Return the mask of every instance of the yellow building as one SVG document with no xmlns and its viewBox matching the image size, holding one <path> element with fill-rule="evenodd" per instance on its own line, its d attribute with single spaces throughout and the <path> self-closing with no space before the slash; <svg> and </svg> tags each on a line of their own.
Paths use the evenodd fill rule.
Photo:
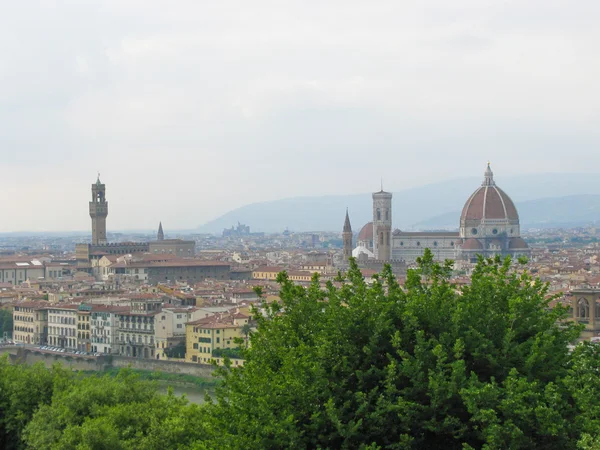
<svg viewBox="0 0 600 450">
<path fill-rule="evenodd" d="M 80 351 L 90 352 L 91 348 L 91 337 L 90 322 L 92 307 L 93 306 L 82 304 L 78 307 L 77 316 L 77 349 Z"/>
<path fill-rule="evenodd" d="M 267 267 L 263 266 L 256 269 L 252 272 L 252 278 L 256 280 L 260 280 L 275 281 L 277 277 L 278 273 L 286 269 L 279 267 Z"/>
<path fill-rule="evenodd" d="M 307 271 L 287 270 L 283 268 L 279 267 L 261 267 L 254 270 L 251 277 L 255 280 L 275 281 L 279 273 L 286 270 L 288 276 L 290 280 L 294 281 L 305 282 L 310 282 L 314 273 L 318 273 L 318 271 Z"/>
<path fill-rule="evenodd" d="M 48 328 L 48 319 L 47 302 L 23 302 L 16 305 L 13 310 L 13 340 L 18 343 L 31 344 L 44 344 L 47 342 Z"/>
<path fill-rule="evenodd" d="M 292 281 L 303 282 L 309 282 L 311 281 L 314 274 L 314 272 L 300 271 L 290 271 L 286 274 L 288 274 L 288 278 Z"/>
<path fill-rule="evenodd" d="M 186 362 L 202 363 L 207 364 L 214 360 L 221 364 L 223 359 L 213 356 L 213 352 L 218 349 L 234 349 L 239 347 L 234 338 L 247 338 L 246 332 L 249 324 L 249 316 L 238 312 L 234 313 L 217 314 L 200 319 L 186 324 Z M 233 365 L 242 365 L 244 360 L 232 359 Z"/>
</svg>

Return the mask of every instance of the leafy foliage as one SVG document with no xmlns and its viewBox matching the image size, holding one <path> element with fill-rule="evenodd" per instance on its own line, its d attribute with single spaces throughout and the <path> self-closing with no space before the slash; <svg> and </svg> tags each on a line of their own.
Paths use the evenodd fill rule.
<svg viewBox="0 0 600 450">
<path fill-rule="evenodd" d="M 170 358 L 185 358 L 185 353 L 186 349 L 185 342 L 181 342 L 174 346 L 166 348 L 165 350 L 165 354 Z"/>
<path fill-rule="evenodd" d="M 4 332 L 8 333 L 8 336 L 11 337 L 13 330 L 13 315 L 11 310 L 7 309 L 0 309 L 0 339 L 4 337 Z"/>
<path fill-rule="evenodd" d="M 59 389 L 55 392 L 51 404 L 41 406 L 25 429 L 24 440 L 30 448 L 93 448 L 120 449 L 137 448 L 141 449 L 168 448 L 175 448 L 191 438 L 200 438 L 188 422 L 189 430 L 183 435 L 174 428 L 162 427 L 162 423 L 174 423 L 178 421 L 189 421 L 193 414 L 186 400 L 172 395 L 159 395 L 152 384 L 139 381 L 135 375 L 123 370 L 117 377 L 87 377 L 79 379 L 75 385 L 63 390 Z M 173 434 L 179 437 L 165 442 L 165 437 Z"/>
<path fill-rule="evenodd" d="M 341 288 L 330 285 L 323 291 L 316 276 L 309 288 L 294 285 L 283 272 L 279 277 L 281 303 L 264 304 L 265 315 L 255 314 L 259 330 L 252 335 L 244 368 L 222 368 L 223 383 L 216 402 L 208 407 L 223 433 L 217 446 L 240 448 L 555 448 L 574 448 L 579 435 L 572 395 L 566 382 L 571 360 L 567 345 L 578 337 L 581 328 L 563 321 L 565 309 L 548 307 L 547 287 L 524 272 L 516 272 L 510 260 L 481 260 L 473 273 L 471 286 L 459 288 L 449 283 L 452 263 L 437 264 L 428 250 L 419 262 L 419 268 L 408 273 L 404 290 L 398 285 L 388 266 L 368 287 L 354 261 Z"/>
<path fill-rule="evenodd" d="M 212 356 L 215 357 L 224 357 L 233 359 L 234 358 L 239 359 L 243 359 L 243 354 L 242 349 L 238 348 L 217 348 L 212 351 Z"/>
<path fill-rule="evenodd" d="M 0 449 L 14 449 L 21 448 L 21 437 L 24 429 L 32 418 L 39 407 L 50 403 L 55 387 L 59 385 L 67 384 L 71 374 L 59 366 L 55 366 L 50 370 L 46 369 L 41 363 L 30 367 L 13 365 L 9 363 L 8 354 L 0 359 Z"/>
</svg>

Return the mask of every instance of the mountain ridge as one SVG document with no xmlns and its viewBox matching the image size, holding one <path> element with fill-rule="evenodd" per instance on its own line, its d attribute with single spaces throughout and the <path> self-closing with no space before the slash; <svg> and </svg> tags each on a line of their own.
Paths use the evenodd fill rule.
<svg viewBox="0 0 600 450">
<path fill-rule="evenodd" d="M 353 230 L 357 231 L 372 218 L 371 193 L 360 194 L 292 197 L 273 201 L 252 203 L 235 209 L 216 218 L 199 227 L 198 232 L 219 233 L 239 222 L 249 225 L 252 231 L 279 232 L 287 228 L 296 231 L 340 231 L 343 225 L 346 207 L 348 207 Z M 457 228 L 461 209 L 468 198 L 481 183 L 482 178 L 469 177 L 433 183 L 394 192 L 393 207 L 393 227 L 408 230 L 420 228 L 428 221 L 450 214 L 457 214 L 454 223 Z M 501 178 L 495 177 L 497 183 L 516 203 L 522 218 L 521 223 L 525 226 L 536 221 L 536 217 L 530 218 L 518 207 L 522 202 L 535 201 L 546 201 L 546 208 L 553 202 L 561 203 L 556 214 L 563 216 L 560 223 L 571 223 L 563 220 L 576 215 L 574 211 L 570 211 L 559 199 L 570 196 L 600 195 L 600 174 L 529 174 Z M 600 213 L 591 212 L 590 217 L 600 221 Z M 572 208 L 585 206 L 585 200 L 576 202 Z M 524 208 L 536 207 L 534 203 Z"/>
</svg>

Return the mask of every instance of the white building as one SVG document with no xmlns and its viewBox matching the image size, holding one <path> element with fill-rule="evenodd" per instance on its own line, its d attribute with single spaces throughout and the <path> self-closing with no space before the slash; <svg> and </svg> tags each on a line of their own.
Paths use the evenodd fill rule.
<svg viewBox="0 0 600 450">
<path fill-rule="evenodd" d="M 155 316 L 156 321 L 155 334 L 156 359 L 167 359 L 168 357 L 164 350 L 176 346 L 181 343 L 185 343 L 186 329 L 185 324 L 192 320 L 193 315 L 197 308 L 191 307 L 187 308 L 163 308 L 161 312 Z"/>
<path fill-rule="evenodd" d="M 45 274 L 45 269 L 43 263 L 37 260 L 33 260 L 29 261 L 20 261 L 4 262 L 0 263 L 0 283 L 8 283 L 16 285 L 29 280 L 36 280 L 44 278 Z"/>
<path fill-rule="evenodd" d="M 95 353 L 104 353 L 108 354 L 119 353 L 118 332 L 118 313 L 129 311 L 129 307 L 106 305 L 92 305 L 91 318 L 91 351 Z"/>
<path fill-rule="evenodd" d="M 162 302 L 158 301 L 131 301 L 131 310 L 117 313 L 118 322 L 117 327 L 119 352 L 121 355 L 139 358 L 155 358 L 155 330 L 156 316 L 161 313 Z"/>
<path fill-rule="evenodd" d="M 77 327 L 78 305 L 72 304 L 70 305 L 53 305 L 48 308 L 48 344 L 54 346 L 72 350 L 77 350 Z"/>
</svg>

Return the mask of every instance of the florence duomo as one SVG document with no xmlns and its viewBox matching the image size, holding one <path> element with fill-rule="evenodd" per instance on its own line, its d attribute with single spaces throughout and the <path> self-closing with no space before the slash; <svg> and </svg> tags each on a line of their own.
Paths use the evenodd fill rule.
<svg viewBox="0 0 600 450">
<path fill-rule="evenodd" d="M 350 254 L 359 261 L 369 264 L 390 262 L 411 264 L 415 262 L 417 257 L 422 256 L 425 248 L 430 248 L 437 260 L 451 259 L 475 262 L 478 254 L 487 257 L 498 255 L 515 257 L 522 256 L 530 256 L 531 251 L 526 242 L 521 238 L 518 212 L 511 198 L 496 184 L 489 162 L 484 173 L 484 178 L 481 184 L 466 201 L 459 219 L 459 230 L 455 232 L 449 231 L 437 231 L 407 232 L 396 229 L 392 233 L 392 194 L 381 190 L 372 194 L 373 204 L 373 221 L 364 225 L 358 234 L 356 247 L 351 248 L 353 242 L 346 237 L 350 223 L 347 212 L 344 228 L 344 262 Z"/>
</svg>

